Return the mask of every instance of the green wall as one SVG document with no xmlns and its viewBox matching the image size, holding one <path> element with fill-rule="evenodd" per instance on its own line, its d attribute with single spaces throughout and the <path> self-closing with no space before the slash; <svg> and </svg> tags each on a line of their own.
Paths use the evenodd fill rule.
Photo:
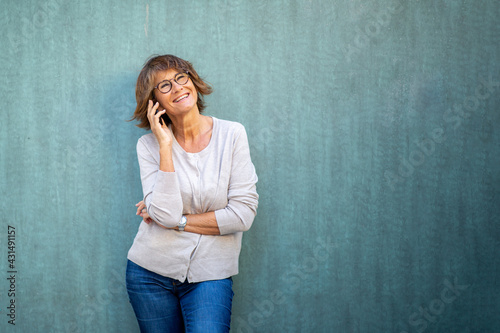
<svg viewBox="0 0 500 333">
<path fill-rule="evenodd" d="M 249 135 L 252 157 L 259 176 L 260 207 L 253 227 L 245 234 L 239 273 L 235 278 L 232 332 L 495 332 L 500 326 L 499 310 L 500 236 L 500 125 L 500 6 L 498 1 L 433 0 L 409 1 L 316 0 L 284 1 L 115 1 L 1 1 L 0 21 L 1 119 L 0 146 L 1 193 L 0 268 L 0 332 L 135 332 L 139 331 L 124 287 L 125 258 L 139 224 L 134 205 L 142 196 L 134 144 L 144 132 L 128 121 L 135 107 L 134 86 L 139 70 L 149 55 L 171 53 L 192 61 L 199 72 L 216 90 L 207 100 L 207 114 L 244 123 Z M 15 231 L 15 262 L 9 267 L 8 231 Z M 15 327 L 8 323 L 11 299 L 15 301 Z"/>
</svg>

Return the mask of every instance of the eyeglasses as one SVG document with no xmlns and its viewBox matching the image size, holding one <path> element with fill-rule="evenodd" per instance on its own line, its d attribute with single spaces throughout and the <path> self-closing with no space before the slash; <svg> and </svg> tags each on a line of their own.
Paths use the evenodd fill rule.
<svg viewBox="0 0 500 333">
<path fill-rule="evenodd" d="M 165 94 L 171 91 L 172 87 L 172 83 L 171 80 L 163 80 L 165 81 L 161 81 L 158 85 L 154 87 L 154 89 L 158 89 L 161 93 Z M 179 85 L 184 85 L 188 82 L 189 78 L 189 72 L 185 71 L 187 72 L 182 72 L 175 75 L 176 76 L 172 79 Z"/>
</svg>

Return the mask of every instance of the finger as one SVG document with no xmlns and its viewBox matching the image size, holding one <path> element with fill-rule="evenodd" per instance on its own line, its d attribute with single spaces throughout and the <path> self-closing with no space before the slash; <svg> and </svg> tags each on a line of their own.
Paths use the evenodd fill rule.
<svg viewBox="0 0 500 333">
<path fill-rule="evenodd" d="M 148 116 L 149 116 L 154 106 L 153 102 L 154 101 L 150 100 L 149 99 L 148 104 L 147 112 Z"/>
<path fill-rule="evenodd" d="M 148 119 L 152 120 L 152 117 L 154 117 L 155 113 L 159 106 L 159 102 L 157 102 L 153 104 L 153 101 L 151 100 L 149 100 L 148 105 L 148 109 L 147 113 Z"/>
<path fill-rule="evenodd" d="M 164 128 L 165 124 L 165 122 L 162 117 L 162 115 L 166 113 L 166 112 L 165 108 L 164 110 L 160 111 L 157 110 L 155 114 L 155 122 L 159 124 L 161 128 Z"/>
<path fill-rule="evenodd" d="M 159 105 L 159 103 L 158 102 L 154 104 L 152 103 L 154 102 L 150 101 L 149 102 L 148 108 L 147 115 L 150 120 L 153 116 L 154 117 L 156 111 Z"/>
<path fill-rule="evenodd" d="M 164 109 L 160 111 L 158 110 L 156 110 L 153 116 L 152 121 L 154 124 L 158 124 L 161 128 L 166 123 L 160 119 L 163 114 L 166 114 L 166 110 Z"/>
<path fill-rule="evenodd" d="M 151 111 L 157 103 L 158 104 L 160 103 L 158 102 L 154 103 L 153 100 L 150 99 L 148 102 L 148 111 Z"/>
<path fill-rule="evenodd" d="M 145 207 L 145 205 L 140 205 L 137 209 L 136 215 L 140 215 L 140 214 Z"/>
<path fill-rule="evenodd" d="M 160 111 L 158 110 L 156 111 L 154 116 L 157 118 L 159 118 L 164 114 L 166 113 L 166 110 L 164 109 Z"/>
</svg>

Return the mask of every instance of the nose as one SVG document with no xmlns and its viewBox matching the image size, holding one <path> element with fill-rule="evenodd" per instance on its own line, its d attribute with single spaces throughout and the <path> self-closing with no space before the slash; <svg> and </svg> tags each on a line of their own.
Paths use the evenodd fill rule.
<svg viewBox="0 0 500 333">
<path fill-rule="evenodd" d="M 174 80 L 172 80 L 171 83 L 172 86 L 171 91 L 174 92 L 183 88 L 181 87 L 184 86 L 179 84 Z"/>
</svg>

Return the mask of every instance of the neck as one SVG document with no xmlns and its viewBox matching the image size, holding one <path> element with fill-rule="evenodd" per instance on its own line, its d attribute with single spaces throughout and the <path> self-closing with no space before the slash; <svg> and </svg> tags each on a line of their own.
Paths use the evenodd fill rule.
<svg viewBox="0 0 500 333">
<path fill-rule="evenodd" d="M 172 129 L 173 133 L 177 139 L 181 139 L 181 141 L 186 142 L 195 140 L 202 133 L 204 126 L 203 116 L 198 112 L 194 114 L 187 114 L 181 118 L 171 118 L 172 124 Z"/>
</svg>

